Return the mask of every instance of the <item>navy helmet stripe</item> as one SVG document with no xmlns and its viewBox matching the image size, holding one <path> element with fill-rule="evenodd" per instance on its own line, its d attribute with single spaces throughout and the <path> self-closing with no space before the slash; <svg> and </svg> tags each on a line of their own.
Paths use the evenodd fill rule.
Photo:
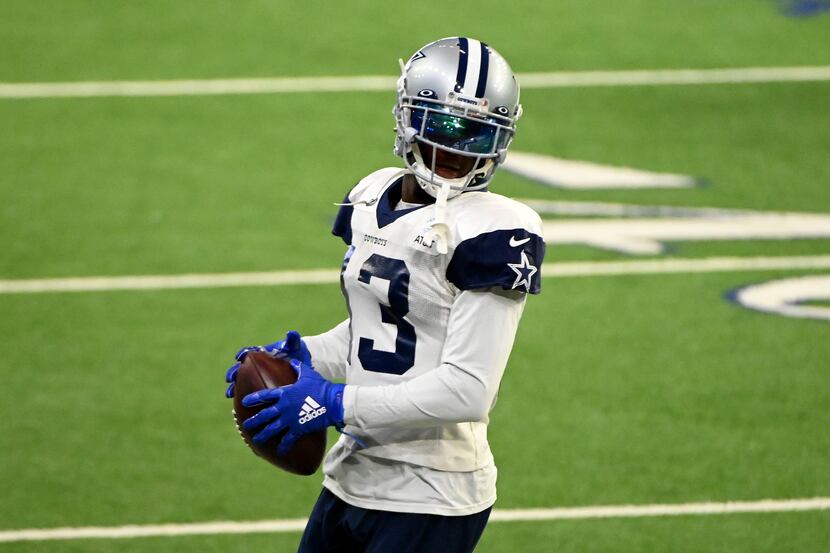
<svg viewBox="0 0 830 553">
<path fill-rule="evenodd" d="M 468 57 L 468 39 L 463 37 L 459 37 L 459 48 L 460 50 L 459 61 L 456 78 L 456 92 L 460 92 L 465 85 L 467 71 Z"/>
<path fill-rule="evenodd" d="M 477 87 L 475 95 L 478 98 L 483 98 L 486 90 L 489 64 L 489 51 L 487 45 L 484 43 L 480 43 L 481 47 L 481 63 Z"/>
</svg>

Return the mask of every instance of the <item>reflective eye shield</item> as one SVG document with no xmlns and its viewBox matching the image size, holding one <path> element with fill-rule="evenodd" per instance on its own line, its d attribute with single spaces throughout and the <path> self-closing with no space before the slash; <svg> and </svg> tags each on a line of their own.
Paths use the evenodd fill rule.
<svg viewBox="0 0 830 553">
<path fill-rule="evenodd" d="M 427 142 L 436 144 L 461 153 L 489 156 L 493 156 L 506 147 L 513 132 L 511 128 L 491 119 L 483 119 L 451 113 L 441 109 L 441 104 L 419 101 L 406 107 L 410 110 L 410 126 L 414 128 L 418 136 Z"/>
</svg>

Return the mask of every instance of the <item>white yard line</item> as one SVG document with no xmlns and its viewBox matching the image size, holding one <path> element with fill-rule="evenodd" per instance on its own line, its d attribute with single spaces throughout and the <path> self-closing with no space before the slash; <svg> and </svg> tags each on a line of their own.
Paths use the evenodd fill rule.
<svg viewBox="0 0 830 553">
<path fill-rule="evenodd" d="M 336 283 L 339 279 L 339 270 L 321 269 L 321 270 L 232 273 L 98 277 L 15 280 L 0 280 L 0 294 L 14 294 L 111 291 L 124 290 L 151 290 L 267 286 Z M 543 278 L 563 278 L 643 274 L 700 273 L 738 271 L 818 269 L 830 269 L 830 255 L 814 256 L 748 257 L 724 257 L 693 259 L 684 258 L 657 260 L 590 262 L 562 262 L 545 264 L 542 269 Z"/>
<path fill-rule="evenodd" d="M 645 274 L 700 273 L 740 271 L 785 270 L 810 269 L 830 269 L 830 255 L 812 256 L 766 257 L 720 257 L 696 259 L 681 258 L 673 259 L 630 261 L 586 262 L 568 262 L 544 264 L 541 276 L 553 278 Z"/>
<path fill-rule="evenodd" d="M 495 509 L 489 519 L 493 522 L 538 521 L 675 516 L 736 514 L 741 513 L 771 513 L 826 510 L 830 509 L 830 498 L 820 498 L 800 499 L 693 503 L 580 507 L 541 509 Z M 305 527 L 306 519 L 284 519 L 244 522 L 225 521 L 202 523 L 152 525 L 132 525 L 112 527 L 78 527 L 10 530 L 0 531 L 0 542 L 11 542 L 107 538 L 112 539 L 193 535 L 271 533 L 300 532 Z"/>
<path fill-rule="evenodd" d="M 830 509 L 830 498 L 818 498 L 747 501 L 636 505 L 579 507 L 544 509 L 516 509 L 494 510 L 490 521 L 522 521 L 612 518 L 633 518 L 667 516 L 734 514 L 743 513 L 763 513 L 826 510 Z"/>
<path fill-rule="evenodd" d="M 0 98 L 14 99 L 33 98 L 132 96 L 163 96 L 253 94 L 365 91 L 389 91 L 394 89 L 396 77 L 375 75 L 371 76 L 254 78 L 139 81 L 103 81 L 48 83 L 0 83 Z M 524 89 L 571 87 L 680 85 L 791 82 L 830 81 L 830 66 L 799 66 L 793 67 L 758 67 L 736 68 L 598 71 L 542 72 L 517 74 L 519 81 Z"/>
<path fill-rule="evenodd" d="M 237 273 L 196 274 L 99 277 L 89 277 L 19 280 L 0 280 L 0 294 L 40 293 L 47 292 L 81 292 L 123 290 L 150 290 L 258 286 L 268 286 L 327 283 L 337 282 L 339 278 L 339 270 L 311 270 L 307 271 L 284 271 Z"/>
<path fill-rule="evenodd" d="M 517 75 L 522 88 L 587 87 L 596 86 L 638 86 L 722 84 L 823 81 L 830 80 L 830 66 L 803 66 L 799 67 L 756 67 L 734 68 L 608 71 L 553 72 L 549 73 L 527 73 Z"/>
</svg>

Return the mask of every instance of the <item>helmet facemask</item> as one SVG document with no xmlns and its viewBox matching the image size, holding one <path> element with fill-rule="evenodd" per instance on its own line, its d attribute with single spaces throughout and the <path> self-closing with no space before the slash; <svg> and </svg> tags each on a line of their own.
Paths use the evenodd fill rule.
<svg viewBox="0 0 830 553">
<path fill-rule="evenodd" d="M 421 96 L 410 96 L 399 86 L 397 103 L 394 111 L 397 129 L 396 151 L 404 160 L 407 167 L 415 176 L 420 186 L 431 196 L 436 197 L 443 186 L 448 186 L 448 199 L 468 190 L 480 190 L 488 185 L 498 165 L 505 159 L 507 150 L 515 132 L 515 122 L 508 117 L 486 112 L 486 100 L 476 99 L 481 106 L 471 106 L 466 104 L 470 99 L 450 93 L 450 99 L 463 98 L 464 104 L 445 102 Z M 454 178 L 443 177 L 437 173 L 437 150 L 473 160 L 472 168 L 464 175 Z"/>
</svg>

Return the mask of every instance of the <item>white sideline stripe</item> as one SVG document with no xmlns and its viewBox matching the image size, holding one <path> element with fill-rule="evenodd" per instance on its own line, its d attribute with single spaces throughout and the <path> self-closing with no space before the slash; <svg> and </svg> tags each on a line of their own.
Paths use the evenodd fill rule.
<svg viewBox="0 0 830 553">
<path fill-rule="evenodd" d="M 581 507 L 540 509 L 495 509 L 489 520 L 493 522 L 573 520 L 580 519 L 630 518 L 667 516 L 714 515 L 745 513 L 769 513 L 824 510 L 830 509 L 830 498 L 818 498 L 724 502 Z M 114 527 L 88 527 L 14 530 L 0 531 L 0 542 L 64 540 L 99 538 L 129 538 L 221 534 L 275 533 L 298 532 L 304 529 L 307 519 L 284 519 L 246 522 L 221 522 L 151 525 L 133 525 Z"/>
<path fill-rule="evenodd" d="M 191 274 L 160 276 L 85 277 L 71 278 L 17 280 L 0 280 L 0 294 L 10 294 L 146 290 L 292 285 L 330 283 L 339 282 L 339 270 L 320 269 L 322 270 L 202 274 Z M 717 257 L 713 258 L 593 262 L 568 262 L 548 263 L 543 265 L 543 278 L 558 278 L 646 274 L 693 273 L 763 270 L 830 269 L 830 255 L 815 256 L 747 257 Z"/>
<path fill-rule="evenodd" d="M 104 81 L 37 83 L 0 83 L 0 99 L 76 97 L 215 95 L 367 91 L 389 91 L 394 89 L 397 78 L 389 76 L 341 76 L 214 79 L 167 80 L 149 81 Z M 735 68 L 550 72 L 521 73 L 516 76 L 524 89 L 572 87 L 723 84 L 779 82 L 830 81 L 830 66 L 797 66 L 793 67 L 757 67 Z"/>
</svg>

